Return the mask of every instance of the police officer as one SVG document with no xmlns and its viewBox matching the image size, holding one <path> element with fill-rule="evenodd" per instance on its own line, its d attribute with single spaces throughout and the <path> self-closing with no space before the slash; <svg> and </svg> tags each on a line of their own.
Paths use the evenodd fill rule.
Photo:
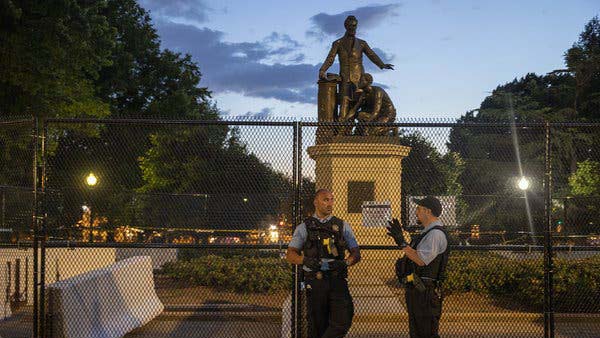
<svg viewBox="0 0 600 338">
<path fill-rule="evenodd" d="M 439 321 L 441 316 L 442 304 L 441 283 L 444 278 L 449 253 L 447 235 L 442 223 L 438 218 L 442 212 L 442 207 L 440 202 L 436 197 L 428 196 L 423 199 L 412 199 L 417 205 L 416 212 L 418 223 L 424 227 L 419 235 L 414 237 L 409 246 L 404 240 L 401 226 L 397 220 L 391 221 L 388 230 L 388 235 L 392 236 L 405 253 L 404 257 L 397 262 L 397 272 L 403 276 L 399 276 L 406 287 L 405 294 L 407 309 L 409 317 L 409 329 L 411 338 L 426 338 L 439 337 Z"/>
<path fill-rule="evenodd" d="M 352 298 L 349 292 L 347 280 L 347 267 L 360 262 L 360 252 L 357 242 L 350 225 L 346 222 L 332 215 L 332 211 L 334 199 L 332 192 L 326 189 L 321 189 L 316 192 L 314 200 L 315 213 L 296 228 L 287 250 L 286 258 L 291 264 L 303 265 L 304 278 L 307 294 L 309 337 L 314 338 L 325 338 L 344 337 L 350 328 L 354 311 Z M 346 249 L 351 253 L 345 258 Z"/>
</svg>

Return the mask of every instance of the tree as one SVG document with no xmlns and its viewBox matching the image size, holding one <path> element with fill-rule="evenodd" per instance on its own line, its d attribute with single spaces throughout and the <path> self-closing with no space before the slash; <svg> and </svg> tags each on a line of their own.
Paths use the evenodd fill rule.
<svg viewBox="0 0 600 338">
<path fill-rule="evenodd" d="M 95 96 L 94 79 L 98 78 L 99 70 L 111 62 L 108 57 L 112 49 L 114 33 L 101 13 L 104 2 L 86 2 L 71 0 L 61 0 L 49 2 L 4 0 L 0 3 L 2 15 L 2 22 L 0 29 L 0 113 L 7 115 L 35 115 L 44 117 L 97 116 L 107 116 L 109 107 Z"/>
<path fill-rule="evenodd" d="M 574 108 L 583 118 L 596 119 L 600 118 L 600 22 L 597 15 L 587 23 L 577 42 L 565 54 L 565 61 L 569 72 L 573 75 L 576 84 L 575 89 L 575 99 L 573 105 Z"/>
<path fill-rule="evenodd" d="M 578 163 L 578 169 L 569 178 L 569 185 L 570 185 L 572 194 L 576 196 L 600 196 L 600 162 L 590 160 L 586 160 Z"/>
<path fill-rule="evenodd" d="M 109 114 L 108 105 L 97 97 L 93 82 L 99 75 L 99 70 L 110 63 L 109 56 L 113 46 L 114 32 L 101 12 L 105 2 L 88 2 L 71 0 L 43 1 L 27 1 L 1 0 L 0 5 L 0 115 L 4 118 L 29 117 L 67 117 L 80 116 L 103 117 Z M 14 137 L 14 129 L 2 127 L 0 131 L 0 142 L 4 159 L 8 163 L 0 173 L 0 181 L 8 181 L 12 184 L 30 186 L 31 178 L 30 170 L 21 170 L 32 167 L 33 145 L 37 141 L 30 137 Z M 19 133 L 24 131 L 29 135 L 33 126 L 21 125 Z M 28 155 L 19 157 L 19 153 Z"/>
<path fill-rule="evenodd" d="M 204 117 L 202 112 L 210 107 L 205 105 L 210 97 L 210 93 L 206 88 L 198 86 L 201 78 L 200 71 L 189 55 L 183 55 L 167 50 L 160 50 L 160 41 L 148 13 L 133 0 L 109 0 L 103 12 L 110 27 L 116 32 L 115 45 L 110 55 L 110 64 L 102 68 L 95 84 L 98 92 L 98 96 L 109 103 L 112 117 L 139 118 L 157 117 L 171 119 L 194 119 Z"/>
<path fill-rule="evenodd" d="M 583 234 L 596 233 L 597 229 L 598 220 L 600 216 L 600 208 L 597 206 L 600 199 L 600 162 L 589 159 L 578 163 L 577 171 L 572 174 L 569 178 L 569 183 L 571 190 L 572 196 L 563 200 L 563 204 L 565 223 L 570 232 Z"/>
<path fill-rule="evenodd" d="M 577 43 L 565 53 L 565 61 L 568 69 L 554 71 L 546 75 L 528 74 L 521 78 L 497 87 L 490 96 L 486 97 L 478 110 L 469 112 L 459 119 L 460 124 L 483 122 L 507 123 L 505 127 L 500 126 L 492 132 L 490 128 L 466 127 L 459 126 L 451 130 L 449 150 L 459 152 L 468 163 L 464 178 L 470 180 L 471 184 L 463 180 L 467 194 L 475 194 L 484 192 L 499 193 L 503 191 L 502 184 L 494 183 L 483 177 L 491 173 L 502 173 L 494 167 L 503 167 L 506 162 L 516 162 L 516 156 L 512 144 L 510 122 L 565 122 L 590 121 L 599 118 L 600 105 L 596 103 L 600 93 L 600 23 L 596 16 L 585 27 Z M 585 128 L 553 128 L 551 131 L 554 179 L 553 184 L 557 191 L 568 191 L 567 177 L 577 169 L 577 163 L 588 158 L 596 159 L 600 158 L 600 154 L 591 151 L 600 139 L 597 133 Z M 517 138 L 519 148 L 527 150 L 520 153 L 520 161 L 525 165 L 534 162 L 538 167 L 543 160 L 543 138 L 530 132 L 528 136 Z M 527 133 L 526 129 L 519 129 L 518 134 Z"/>
<path fill-rule="evenodd" d="M 399 136 L 403 145 L 411 147 L 410 153 L 402 162 L 402 183 L 403 196 L 411 196 L 440 195 L 446 193 L 445 180 L 441 167 L 442 157 L 434 146 L 418 132 L 409 134 L 403 133 Z"/>
<path fill-rule="evenodd" d="M 146 210 L 151 214 L 148 223 L 164 226 L 172 226 L 205 227 L 227 229 L 255 229 L 267 215 L 277 216 L 285 210 L 293 191 L 290 179 L 275 171 L 248 151 L 244 145 L 238 141 L 236 130 L 220 126 L 177 127 L 167 132 L 158 132 L 152 136 L 152 146 L 140 160 L 145 184 L 138 190 L 145 194 L 168 193 L 188 195 L 199 194 L 206 195 L 206 215 L 193 215 L 194 208 L 187 209 L 150 198 L 146 202 Z"/>
<path fill-rule="evenodd" d="M 191 57 L 160 48 L 160 42 L 147 12 L 133 0 L 112 0 L 97 2 L 62 0 L 47 2 L 0 0 L 0 76 L 0 112 L 10 116 L 35 114 L 41 117 L 96 117 L 219 120 L 219 111 L 211 101 L 208 89 L 200 86 L 201 72 Z M 213 198 L 202 202 L 210 210 L 225 206 L 244 208 L 251 217 L 244 219 L 238 216 L 238 223 L 248 221 L 243 226 L 255 225 L 262 216 L 282 207 L 281 196 L 290 193 L 290 180 L 248 152 L 235 130 L 223 125 L 180 127 L 176 126 L 93 124 L 60 124 L 52 123 L 47 136 L 47 190 L 51 224 L 70 224 L 80 216 L 81 202 L 93 199 L 95 212 L 109 217 L 111 224 L 130 222 L 140 207 L 149 211 L 164 210 L 170 224 L 200 224 L 196 221 L 170 214 L 166 204 L 173 210 L 198 207 L 197 197 L 209 195 Z M 0 129 L 0 148 L 8 147 L 3 158 L 13 161 L 18 151 L 31 151 L 31 142 L 10 143 L 11 135 Z M 82 180 L 90 169 L 100 177 L 100 182 L 92 195 Z M 16 166 L 0 166 L 1 182 L 14 179 Z M 20 170 L 15 181 L 29 182 L 32 176 Z M 222 218 L 208 217 L 215 224 L 225 224 Z M 161 204 L 160 196 L 169 196 L 170 202 Z M 250 194 L 255 194 L 248 198 L 230 199 Z M 136 194 L 143 194 L 141 200 L 136 201 Z M 185 202 L 180 196 L 192 196 Z M 208 222 L 206 217 L 199 221 Z"/>
<path fill-rule="evenodd" d="M 459 199 L 463 188 L 459 178 L 464 168 L 464 162 L 458 153 L 451 152 L 441 155 L 437 148 L 419 132 L 409 133 L 401 132 L 399 136 L 401 144 L 411 147 L 409 155 L 402 160 L 402 196 L 448 195 L 455 196 Z M 406 211 L 408 207 L 406 198 L 402 200 L 402 207 L 405 212 L 402 212 L 403 221 L 406 225 L 408 214 Z M 460 201 L 458 200 L 460 208 Z"/>
<path fill-rule="evenodd" d="M 565 55 L 567 69 L 554 71 L 545 75 L 527 74 L 521 78 L 497 87 L 481 104 L 479 109 L 468 112 L 458 120 L 458 125 L 451 130 L 448 146 L 451 151 L 459 153 L 466 163 L 464 171 L 460 178 L 470 211 L 493 216 L 484 221 L 489 224 L 508 225 L 528 222 L 514 219 L 514 209 L 523 210 L 518 199 L 520 192 L 515 189 L 513 177 L 522 173 L 534 179 L 534 184 L 528 194 L 529 200 L 534 206 L 534 218 L 542 214 L 541 202 L 545 155 L 545 127 L 514 127 L 512 123 L 543 122 L 586 122 L 598 120 L 600 84 L 598 80 L 600 25 L 596 16 L 587 24 L 578 41 Z M 556 197 L 569 192 L 569 178 L 577 169 L 577 163 L 587 159 L 600 161 L 600 153 L 595 151 L 600 135 L 589 127 L 559 127 L 550 129 L 553 193 Z M 498 123 L 495 127 L 476 125 L 487 122 Z M 481 202 L 482 195 L 494 200 L 487 203 Z"/>
</svg>

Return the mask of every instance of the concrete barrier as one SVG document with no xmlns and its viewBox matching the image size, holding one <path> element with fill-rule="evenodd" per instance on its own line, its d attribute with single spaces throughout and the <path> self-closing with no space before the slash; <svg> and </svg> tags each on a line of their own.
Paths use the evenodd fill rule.
<svg viewBox="0 0 600 338">
<path fill-rule="evenodd" d="M 128 332 L 145 324 L 160 314 L 165 308 L 157 296 L 154 287 L 151 258 L 146 256 L 138 256 L 117 262 L 104 268 L 91 271 L 48 285 L 47 296 L 49 318 L 46 326 L 52 338 L 111 338 L 122 337 Z"/>
<path fill-rule="evenodd" d="M 137 256 L 150 256 L 152 260 L 153 265 L 153 269 L 157 270 L 161 268 L 165 263 L 177 261 L 177 258 L 179 249 L 173 248 L 116 248 L 116 261 L 118 261 L 132 257 Z"/>
</svg>

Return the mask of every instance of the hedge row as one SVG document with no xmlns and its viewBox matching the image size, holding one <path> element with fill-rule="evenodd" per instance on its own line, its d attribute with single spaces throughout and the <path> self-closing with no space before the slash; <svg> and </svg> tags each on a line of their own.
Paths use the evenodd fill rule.
<svg viewBox="0 0 600 338">
<path fill-rule="evenodd" d="M 210 286 L 219 289 L 245 293 L 265 293 L 289 289 L 292 283 L 291 268 L 289 264 L 280 258 L 260 258 L 240 256 L 225 257 L 218 255 L 209 255 L 200 257 L 168 263 L 163 266 L 162 273 L 173 278 L 187 281 L 194 285 Z"/>
<path fill-rule="evenodd" d="M 500 298 L 509 298 L 514 305 L 542 312 L 544 296 L 544 275 L 542 259 L 521 259 L 507 258 L 497 254 L 485 252 L 453 252 L 450 258 L 447 278 L 443 286 L 448 293 L 474 292 Z M 174 278 L 187 281 L 193 284 L 246 293 L 264 293 L 282 290 L 289 290 L 292 283 L 290 265 L 278 257 L 272 257 L 273 253 L 262 253 L 250 257 L 233 254 L 218 255 L 213 253 L 202 256 L 181 260 L 164 265 L 162 273 Z M 554 280 L 554 288 L 555 310 L 559 312 L 600 312 L 600 255 L 582 259 L 555 259 Z"/>
<path fill-rule="evenodd" d="M 211 248 L 186 248 L 178 250 L 178 259 L 188 261 L 195 258 L 200 258 L 209 255 L 215 255 L 227 258 L 241 257 L 265 258 L 270 257 L 274 258 L 281 257 L 285 252 L 286 247 L 283 250 L 279 249 L 243 249 L 239 248 L 233 249 L 227 249 L 221 248 L 217 249 Z"/>
<path fill-rule="evenodd" d="M 542 312 L 544 299 L 544 271 L 542 259 L 510 259 L 493 253 L 477 252 L 456 252 L 451 255 L 449 262 L 448 275 L 444 285 L 447 292 L 452 293 L 459 293 L 471 291 L 492 296 L 507 297 L 523 306 Z M 600 312 L 600 255 L 582 259 L 554 259 L 555 267 L 553 275 L 554 297 L 555 310 L 559 312 Z"/>
</svg>

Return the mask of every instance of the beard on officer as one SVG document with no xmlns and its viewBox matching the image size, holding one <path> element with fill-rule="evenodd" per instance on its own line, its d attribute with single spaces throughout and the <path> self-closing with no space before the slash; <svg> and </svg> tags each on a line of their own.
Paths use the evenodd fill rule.
<svg viewBox="0 0 600 338">
<path fill-rule="evenodd" d="M 388 229 L 388 233 L 396 242 L 404 254 L 396 263 L 396 273 L 399 280 L 405 288 L 405 296 L 409 321 L 409 332 L 411 338 L 434 338 L 439 337 L 439 322 L 441 317 L 443 296 L 442 291 L 442 283 L 445 278 L 445 272 L 449 256 L 447 232 L 439 218 L 442 212 L 442 206 L 439 200 L 431 195 L 424 198 L 411 200 L 417 205 L 416 212 L 418 223 L 423 226 L 421 232 L 410 241 L 405 238 L 406 233 L 396 218 L 392 220 Z"/>
</svg>

